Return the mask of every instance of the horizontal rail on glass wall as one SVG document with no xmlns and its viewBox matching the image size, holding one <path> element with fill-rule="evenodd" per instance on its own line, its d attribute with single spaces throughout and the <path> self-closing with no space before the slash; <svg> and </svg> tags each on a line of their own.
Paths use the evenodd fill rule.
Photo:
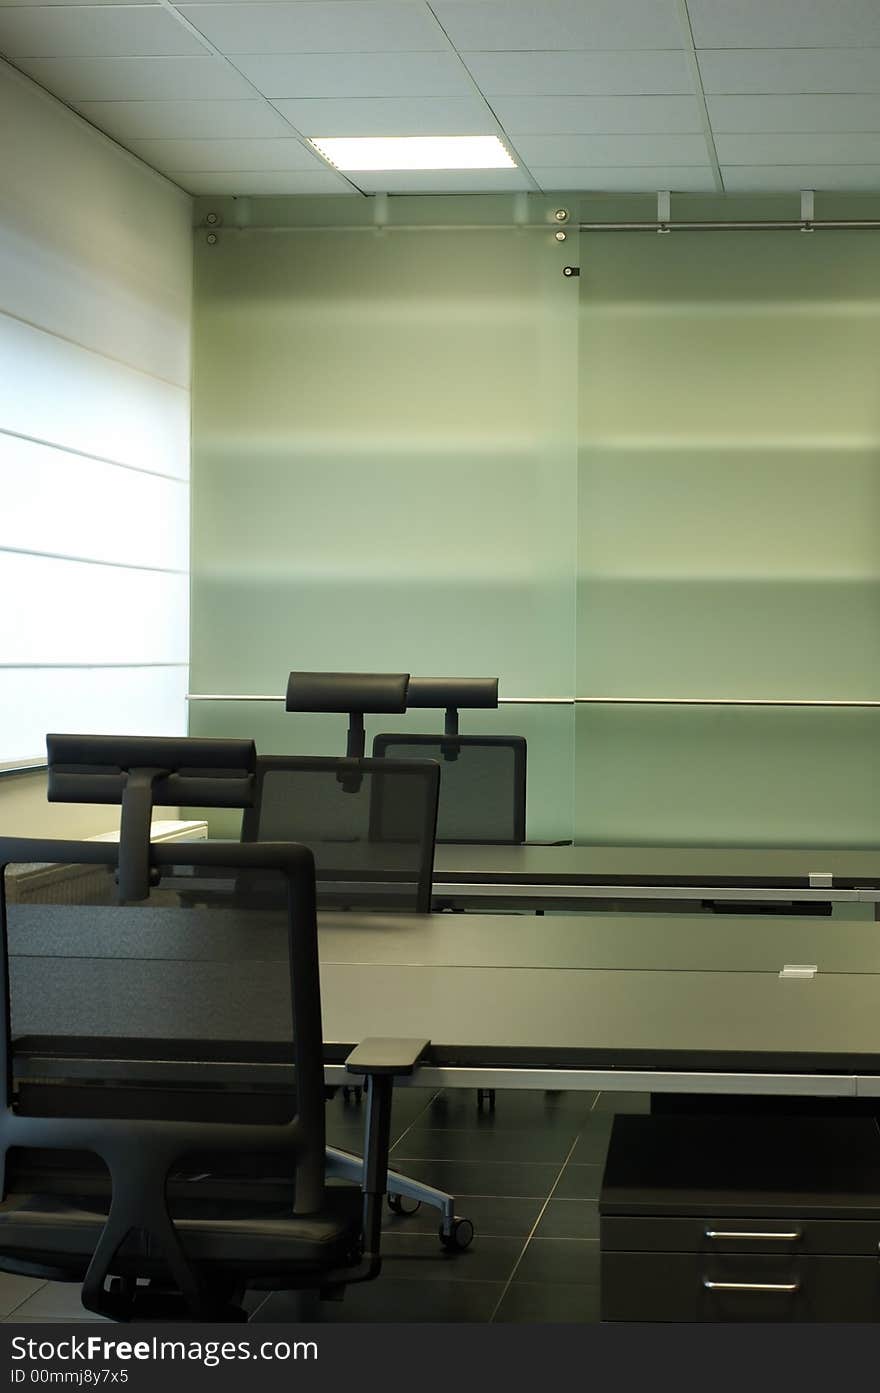
<svg viewBox="0 0 880 1393">
<path fill-rule="evenodd" d="M 823 220 L 746 220 L 712 221 L 708 220 L 686 221 L 581 222 L 575 225 L 582 231 L 642 231 L 649 232 L 694 231 L 777 231 L 796 230 L 807 232 L 818 230 L 880 230 L 880 219 Z"/>
<path fill-rule="evenodd" d="M 487 223 L 418 223 L 410 224 L 389 222 L 345 224 L 277 224 L 218 222 L 211 224 L 203 221 L 196 226 L 198 231 L 209 233 L 240 232 L 326 233 L 451 232 L 556 231 L 567 226 L 554 220 L 549 222 L 518 223 L 514 221 Z"/>
<path fill-rule="evenodd" d="M 707 697 L 590 696 L 564 697 L 544 697 L 534 696 L 498 697 L 498 705 L 620 705 L 687 706 L 828 708 L 880 708 L 880 699 L 805 699 L 771 698 Z M 188 694 L 187 700 L 193 702 L 257 702 L 284 703 L 286 698 L 282 695 L 228 694 Z"/>
<path fill-rule="evenodd" d="M 590 232 L 623 231 L 667 232 L 674 231 L 751 231 L 880 230 L 880 219 L 792 219 L 788 220 L 706 220 L 557 222 L 522 222 L 409 224 L 388 222 L 378 223 L 296 225 L 224 222 L 199 222 L 198 230 L 206 233 L 241 232 L 272 232 L 298 234 L 315 233 L 377 233 L 542 231 L 546 232 L 573 229 Z"/>
</svg>

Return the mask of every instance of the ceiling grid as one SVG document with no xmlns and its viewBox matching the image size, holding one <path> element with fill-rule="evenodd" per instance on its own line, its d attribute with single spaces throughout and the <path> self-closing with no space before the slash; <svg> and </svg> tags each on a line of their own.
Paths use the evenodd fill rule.
<svg viewBox="0 0 880 1393">
<path fill-rule="evenodd" d="M 714 192 L 880 191 L 880 4 L 875 0 L 320 0 L 111 0 L 105 2 L 0 0 L 0 55 L 132 152 L 194 194 L 433 193 L 513 191 Z M 513 154 L 515 168 L 489 170 L 409 170 L 341 175 L 312 149 L 310 136 L 497 135 Z"/>
</svg>

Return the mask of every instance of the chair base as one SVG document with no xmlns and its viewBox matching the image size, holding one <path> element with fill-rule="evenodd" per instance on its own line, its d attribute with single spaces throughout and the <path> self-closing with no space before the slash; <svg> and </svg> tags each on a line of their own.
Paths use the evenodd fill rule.
<svg viewBox="0 0 880 1393">
<path fill-rule="evenodd" d="M 453 1235 L 455 1219 L 455 1204 L 452 1196 L 427 1184 L 389 1169 L 387 1176 L 387 1192 L 389 1196 L 398 1196 L 424 1203 L 439 1210 L 441 1217 L 440 1231 L 442 1242 L 443 1235 L 449 1236 Z M 326 1170 L 328 1177 L 342 1178 L 359 1184 L 362 1180 L 364 1166 L 363 1157 L 337 1148 L 329 1147 L 325 1150 Z"/>
</svg>

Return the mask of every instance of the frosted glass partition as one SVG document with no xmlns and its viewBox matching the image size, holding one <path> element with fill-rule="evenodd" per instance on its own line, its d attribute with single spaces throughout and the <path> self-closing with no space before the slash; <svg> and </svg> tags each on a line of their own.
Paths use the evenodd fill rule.
<svg viewBox="0 0 880 1393">
<path fill-rule="evenodd" d="M 573 707 L 519 706 L 501 706 L 497 711 L 461 712 L 462 734 L 520 735 L 527 739 L 527 837 L 541 840 L 570 840 L 572 836 L 572 756 L 574 733 Z M 341 756 L 345 751 L 347 721 L 344 716 L 285 712 L 283 703 L 201 702 L 191 704 L 190 730 L 204 736 L 239 736 L 255 739 L 258 752 L 287 754 L 302 753 Z M 382 732 L 435 732 L 443 729 L 443 713 L 420 709 L 400 716 L 370 716 L 366 718 L 366 747 L 369 754 L 374 736 Z M 241 814 L 209 809 L 198 812 L 209 821 L 212 835 L 237 835 Z"/>
<path fill-rule="evenodd" d="M 669 236 L 583 235 L 579 359 L 578 692 L 583 695 L 877 700 L 880 688 L 880 235 L 677 233 Z M 580 707 L 577 713 L 577 828 L 579 839 L 608 842 L 877 845 L 880 807 L 879 710 Z"/>
<path fill-rule="evenodd" d="M 576 284 L 561 275 L 566 250 L 546 236 L 508 230 L 422 232 L 413 236 L 242 231 L 196 247 L 197 315 L 195 349 L 192 691 L 282 693 L 290 669 L 408 671 L 417 676 L 499 675 L 504 695 L 572 694 L 576 531 Z M 507 707 L 493 713 L 462 713 L 462 731 L 526 734 L 529 740 L 529 832 L 534 837 L 571 836 L 573 710 Z M 198 703 L 190 708 L 192 733 L 254 735 L 260 751 L 342 752 L 344 722 L 286 716 L 281 708 Z M 368 723 L 368 735 L 380 729 L 441 729 L 442 712 L 420 712 L 389 724 Z"/>
</svg>

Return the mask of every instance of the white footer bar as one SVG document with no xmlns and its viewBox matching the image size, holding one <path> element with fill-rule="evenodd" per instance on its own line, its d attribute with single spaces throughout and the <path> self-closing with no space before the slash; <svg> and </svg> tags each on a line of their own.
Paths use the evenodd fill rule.
<svg viewBox="0 0 880 1393">
<path fill-rule="evenodd" d="M 422 1066 L 411 1075 L 395 1079 L 395 1087 L 478 1088 L 595 1091 L 676 1092 L 698 1094 L 798 1095 L 805 1096 L 846 1097 L 873 1090 L 859 1085 L 872 1085 L 875 1093 L 880 1097 L 880 1078 L 860 1078 L 854 1075 L 703 1072 L 680 1072 L 664 1070 L 585 1069 L 581 1070 L 487 1067 L 479 1068 Z M 361 1081 L 348 1072 L 344 1064 L 325 1066 L 325 1083 L 332 1085 L 354 1084 Z"/>
</svg>

